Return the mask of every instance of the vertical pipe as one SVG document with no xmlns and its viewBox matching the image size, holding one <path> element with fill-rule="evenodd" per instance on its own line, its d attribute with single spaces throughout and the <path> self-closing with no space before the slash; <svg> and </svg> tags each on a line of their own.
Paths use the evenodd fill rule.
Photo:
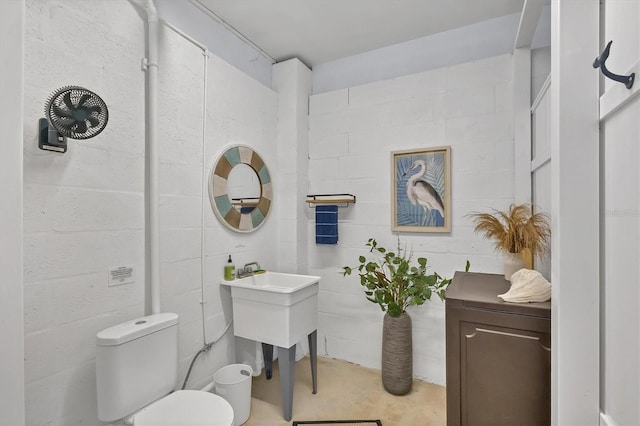
<svg viewBox="0 0 640 426">
<path fill-rule="evenodd" d="M 155 5 L 153 0 L 147 0 L 146 4 L 147 20 L 148 25 L 147 42 L 148 55 L 147 60 L 147 132 L 148 190 L 149 188 L 148 207 L 149 245 L 150 261 L 149 265 L 150 283 L 151 314 L 160 313 L 159 252 L 159 231 L 158 208 L 159 191 L 158 186 L 158 156 L 157 135 L 158 99 L 157 95 L 158 81 L 158 34 L 159 22 Z"/>
<path fill-rule="evenodd" d="M 205 244 L 206 240 L 205 235 L 205 210 L 208 198 L 207 172 L 205 167 L 206 149 L 207 98 L 208 68 L 208 51 L 205 47 L 202 52 L 203 56 L 203 84 L 202 125 L 202 164 L 201 169 L 202 173 L 201 178 L 202 185 L 201 204 L 201 295 L 201 300 L 203 337 L 203 341 L 205 346 L 207 345 L 207 329 L 206 324 L 207 322 L 205 304 L 206 306 L 205 284 L 206 272 L 205 263 L 206 255 Z"/>
</svg>

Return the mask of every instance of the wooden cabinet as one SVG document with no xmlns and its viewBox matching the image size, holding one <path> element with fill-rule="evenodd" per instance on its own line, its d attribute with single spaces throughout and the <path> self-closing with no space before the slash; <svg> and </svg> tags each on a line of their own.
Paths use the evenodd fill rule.
<svg viewBox="0 0 640 426">
<path fill-rule="evenodd" d="M 517 304 L 502 301 L 496 296 L 508 291 L 510 284 L 503 275 L 457 272 L 446 294 L 447 425 L 550 425 L 551 337 L 551 323 L 550 302 Z"/>
</svg>

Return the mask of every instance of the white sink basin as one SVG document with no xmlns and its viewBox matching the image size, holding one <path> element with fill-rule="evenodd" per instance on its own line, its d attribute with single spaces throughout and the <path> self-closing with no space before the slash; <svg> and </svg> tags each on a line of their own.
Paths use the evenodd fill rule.
<svg viewBox="0 0 640 426">
<path fill-rule="evenodd" d="M 271 272 L 267 272 L 232 281 L 222 281 L 221 285 L 230 286 L 233 306 L 234 334 L 237 336 L 285 348 L 289 348 L 298 342 L 306 339 L 307 335 L 317 329 L 317 299 L 320 277 L 304 275 Z"/>
</svg>

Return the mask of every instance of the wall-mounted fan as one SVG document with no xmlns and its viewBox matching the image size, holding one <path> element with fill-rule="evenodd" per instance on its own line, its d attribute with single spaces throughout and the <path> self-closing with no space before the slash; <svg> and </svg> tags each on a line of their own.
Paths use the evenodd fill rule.
<svg viewBox="0 0 640 426">
<path fill-rule="evenodd" d="M 96 94 L 84 88 L 77 86 L 67 86 L 57 90 L 49 97 L 45 107 L 45 117 L 39 120 L 40 133 L 39 138 L 39 145 L 41 149 L 64 153 L 67 149 L 66 138 L 79 139 L 88 139 L 97 135 L 105 128 L 108 121 L 108 110 L 104 101 Z"/>
</svg>

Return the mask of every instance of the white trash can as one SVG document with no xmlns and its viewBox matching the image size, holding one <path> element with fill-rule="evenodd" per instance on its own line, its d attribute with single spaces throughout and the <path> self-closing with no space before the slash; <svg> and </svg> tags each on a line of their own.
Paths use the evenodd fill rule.
<svg viewBox="0 0 640 426">
<path fill-rule="evenodd" d="M 222 397 L 230 403 L 234 412 L 234 426 L 240 426 L 247 421 L 250 415 L 252 376 L 252 368 L 245 364 L 232 364 L 219 369 L 214 375 L 214 393 Z"/>
</svg>

